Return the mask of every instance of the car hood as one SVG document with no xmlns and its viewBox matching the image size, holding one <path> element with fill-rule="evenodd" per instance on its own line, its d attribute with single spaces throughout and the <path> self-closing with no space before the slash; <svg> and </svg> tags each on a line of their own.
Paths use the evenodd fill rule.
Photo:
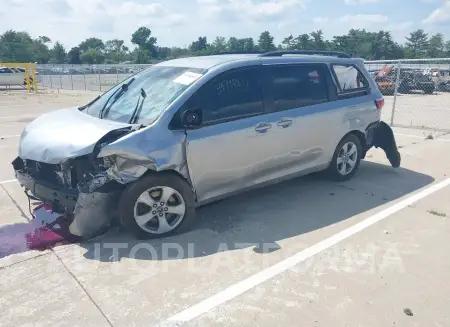
<svg viewBox="0 0 450 327">
<path fill-rule="evenodd" d="M 81 112 L 77 107 L 73 107 L 50 112 L 39 117 L 26 127 L 22 133 L 19 146 L 19 156 L 23 159 L 28 159 L 50 164 L 56 164 L 64 162 L 68 159 L 88 154 L 92 152 L 99 140 L 110 132 L 123 129 L 125 133 L 131 129 L 133 125 L 129 124 L 100 119 Z"/>
</svg>

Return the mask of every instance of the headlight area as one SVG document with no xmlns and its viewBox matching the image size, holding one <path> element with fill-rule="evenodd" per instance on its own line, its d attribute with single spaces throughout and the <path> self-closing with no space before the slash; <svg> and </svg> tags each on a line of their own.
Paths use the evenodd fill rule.
<svg viewBox="0 0 450 327">
<path fill-rule="evenodd" d="M 104 167 L 110 166 L 106 170 L 107 176 L 112 179 L 121 184 L 127 184 L 135 181 L 141 177 L 148 169 L 148 167 L 143 165 L 142 163 L 136 160 L 126 158 L 119 156 L 109 156 L 104 158 Z"/>
<path fill-rule="evenodd" d="M 82 172 L 82 178 L 79 182 L 77 186 L 79 192 L 84 193 L 92 193 L 97 189 L 101 187 L 111 180 L 108 173 L 108 170 L 115 165 L 116 160 L 115 156 L 110 156 L 106 157 L 93 159 L 91 169 Z"/>
<path fill-rule="evenodd" d="M 148 167 L 144 165 L 139 161 L 115 155 L 97 158 L 93 162 L 94 169 L 91 171 L 83 173 L 83 179 L 78 182 L 78 190 L 83 193 L 91 193 L 106 184 L 110 182 L 123 185 L 131 183 L 137 180 L 148 171 Z"/>
<path fill-rule="evenodd" d="M 92 236 L 98 231 L 108 226 L 113 221 L 118 219 L 117 214 L 117 204 L 125 185 L 138 179 L 149 169 L 145 166 L 141 165 L 137 161 L 115 155 L 104 157 L 94 159 L 95 170 L 92 172 L 84 173 L 83 178 L 78 184 L 78 188 L 79 192 L 77 202 L 73 213 L 74 219 L 69 229 L 71 234 L 78 236 Z"/>
</svg>

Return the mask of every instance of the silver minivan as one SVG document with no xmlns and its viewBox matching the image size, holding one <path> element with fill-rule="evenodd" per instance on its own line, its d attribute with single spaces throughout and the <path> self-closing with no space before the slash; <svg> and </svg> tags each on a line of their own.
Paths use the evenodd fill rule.
<svg viewBox="0 0 450 327">
<path fill-rule="evenodd" d="M 25 128 L 20 138 L 19 155 L 13 163 L 17 178 L 30 197 L 48 204 L 67 221 L 70 235 L 80 237 L 92 237 L 117 220 L 129 231 L 140 238 L 163 236 L 188 230 L 195 222 L 195 207 L 246 190 L 302 175 L 322 171 L 333 180 L 344 181 L 353 177 L 366 153 L 372 146 L 381 147 L 394 168 L 400 166 L 400 158 L 392 131 L 380 118 L 384 100 L 376 84 L 366 70 L 361 59 L 355 59 L 341 52 L 275 51 L 261 54 L 231 54 L 177 59 L 157 64 L 129 78 L 84 106 L 64 109 L 42 115 Z"/>
</svg>

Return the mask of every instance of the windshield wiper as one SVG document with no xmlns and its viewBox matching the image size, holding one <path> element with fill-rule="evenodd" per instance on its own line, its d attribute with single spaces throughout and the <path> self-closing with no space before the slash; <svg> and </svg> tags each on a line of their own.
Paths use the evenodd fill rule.
<svg viewBox="0 0 450 327">
<path fill-rule="evenodd" d="M 141 88 L 141 91 L 135 108 L 129 121 L 129 123 L 133 123 L 133 124 L 137 122 L 143 106 L 144 101 L 147 96 L 147 95 L 143 88 Z M 140 101 L 141 99 L 142 96 L 142 101 Z"/>
<path fill-rule="evenodd" d="M 101 95 L 99 95 L 87 104 L 78 108 L 79 110 L 83 110 L 89 107 L 90 106 L 98 100 L 100 99 Z"/>
<path fill-rule="evenodd" d="M 105 104 L 99 113 L 99 118 L 102 119 L 109 113 L 109 110 L 112 106 L 128 89 L 128 88 L 133 81 L 134 83 L 135 78 L 132 78 L 128 83 L 124 84 L 122 84 L 120 88 L 119 88 L 115 91 L 111 95 L 107 100 Z M 107 107 L 110 101 L 115 95 L 114 101 L 111 104 L 107 110 Z"/>
</svg>

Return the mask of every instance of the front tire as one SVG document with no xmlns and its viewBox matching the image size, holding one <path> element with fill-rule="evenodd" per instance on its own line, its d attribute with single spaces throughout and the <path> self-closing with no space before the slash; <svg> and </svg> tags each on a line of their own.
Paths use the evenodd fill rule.
<svg viewBox="0 0 450 327">
<path fill-rule="evenodd" d="M 349 134 L 344 137 L 338 145 L 336 149 L 330 164 L 327 170 L 327 174 L 330 179 L 338 181 L 346 181 L 352 178 L 356 172 L 359 167 L 362 155 L 362 148 L 361 143 L 359 139 L 355 134 Z"/>
<path fill-rule="evenodd" d="M 139 239 L 143 239 L 163 237 L 179 233 L 185 232 L 191 228 L 195 221 L 195 215 L 194 194 L 189 184 L 180 177 L 170 173 L 153 173 L 142 178 L 127 187 L 122 194 L 119 203 L 119 214 L 121 225 L 129 232 Z"/>
</svg>

